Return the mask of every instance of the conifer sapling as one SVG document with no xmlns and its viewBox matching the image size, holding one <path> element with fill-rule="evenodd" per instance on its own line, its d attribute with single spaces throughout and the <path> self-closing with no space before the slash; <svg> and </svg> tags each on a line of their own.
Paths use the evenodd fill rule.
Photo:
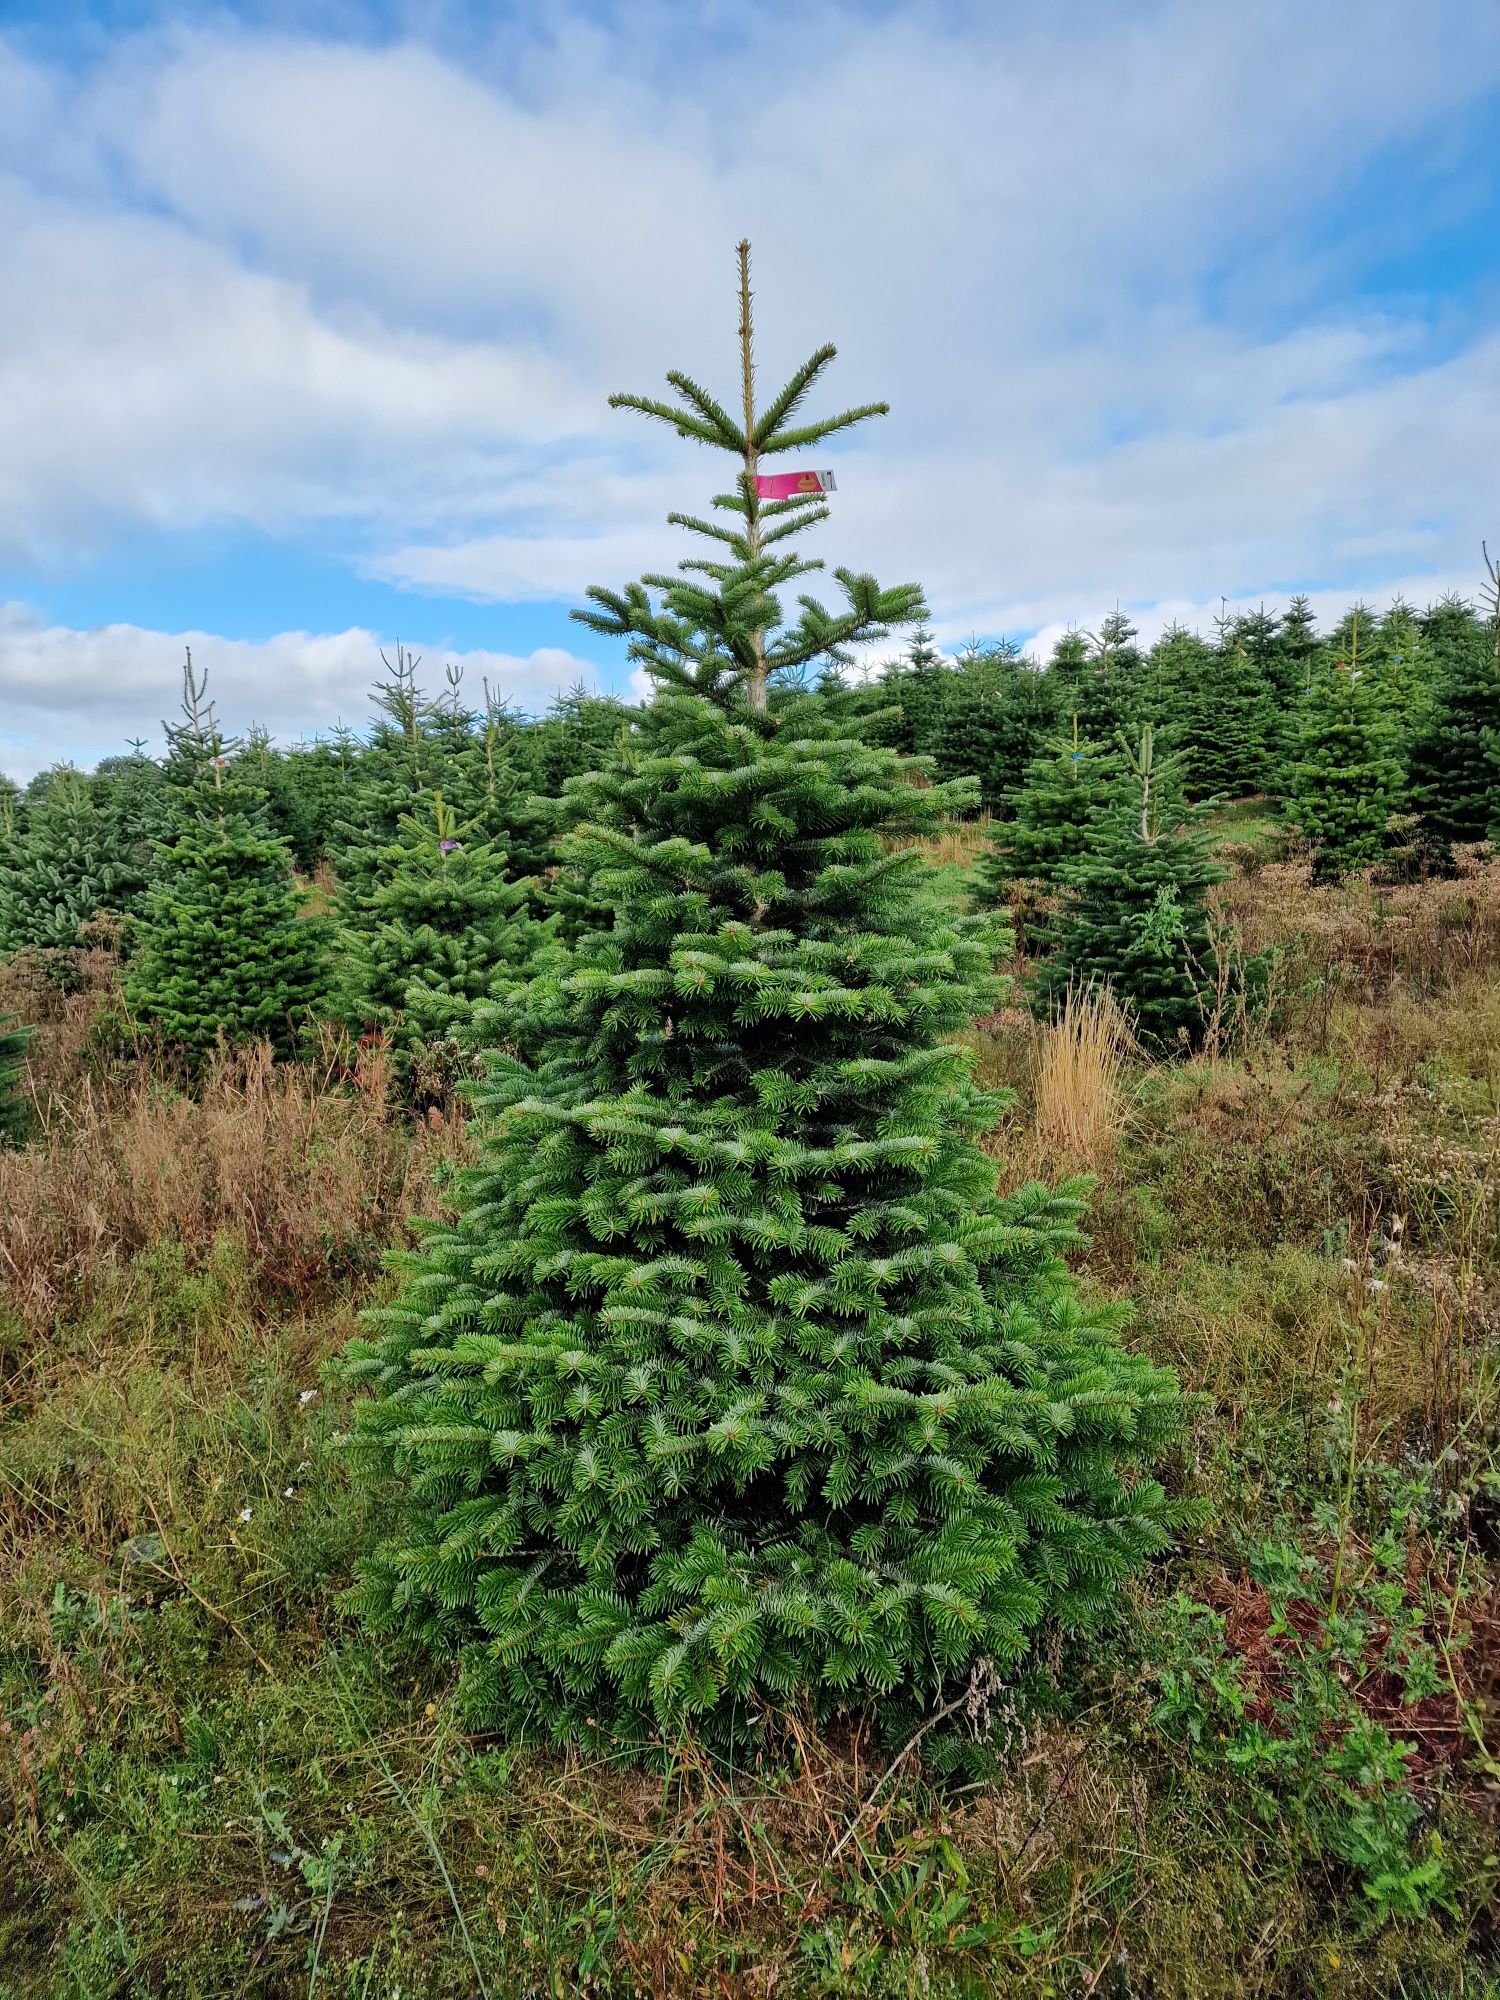
<svg viewBox="0 0 1500 2000">
<path fill-rule="evenodd" d="M 585 814 L 566 852 L 614 921 L 580 940 L 570 961 L 495 1004 L 479 1105 L 479 1163 L 463 1178 L 455 1221 L 426 1231 L 399 1297 L 354 1349 L 353 1368 L 376 1392 L 358 1408 L 358 1448 L 407 1487 L 402 1527 L 363 1566 L 356 1599 L 369 1619 L 458 1652 L 473 1713 L 489 1724 L 639 1743 L 693 1719 L 716 1744 L 743 1743 L 775 1710 L 870 1710 L 899 1731 L 982 1659 L 1014 1665 L 1045 1618 L 1079 1626 L 1104 1611 L 1120 1578 L 1165 1539 L 1174 1514 L 1147 1468 L 1181 1420 L 1175 1379 L 1118 1347 L 1115 1316 L 1079 1302 L 1060 1258 L 1075 1237 L 1080 1193 L 1031 1185 L 1002 1200 L 978 1136 L 997 1116 L 952 1037 L 996 996 L 994 922 L 935 912 L 919 855 L 890 845 L 973 798 L 971 783 L 920 789 L 910 760 L 843 735 L 816 698 L 769 698 L 773 680 L 915 617 L 921 596 L 843 571 L 837 611 L 806 596 L 786 624 L 779 591 L 811 570 L 787 545 L 824 507 L 759 498 L 755 463 L 846 429 L 874 407 L 805 423 L 799 408 L 834 356 L 823 347 L 762 411 L 754 403 L 747 246 L 740 246 L 742 425 L 685 374 L 670 376 L 678 403 L 616 397 L 731 455 L 738 476 L 711 519 L 685 517 L 717 553 L 618 593 L 594 589 L 590 623 L 627 639 L 658 691 L 606 769 L 576 783 Z"/>
</svg>

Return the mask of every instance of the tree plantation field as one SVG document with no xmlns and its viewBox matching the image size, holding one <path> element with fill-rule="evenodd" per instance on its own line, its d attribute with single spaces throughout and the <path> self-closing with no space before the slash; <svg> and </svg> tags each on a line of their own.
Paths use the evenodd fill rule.
<svg viewBox="0 0 1500 2000">
<path fill-rule="evenodd" d="M 188 658 L 165 753 L 48 772 L 0 804 L 0 1995 L 1474 1995 L 1496 1991 L 1500 1218 L 1500 578 L 1486 552 L 1477 601 L 1361 606 L 1325 634 L 1303 599 L 1141 645 L 1119 613 L 1034 663 L 1005 643 L 936 652 L 920 587 L 818 566 L 800 547 L 830 512 L 824 475 L 763 469 L 883 414 L 884 404 L 809 417 L 835 352 L 822 347 L 769 399 L 755 380 L 748 244 L 738 246 L 738 386 L 728 408 L 688 374 L 612 402 L 728 459 L 708 515 L 672 515 L 699 550 L 670 575 L 591 590 L 577 616 L 645 674 L 637 706 L 576 693 L 536 720 L 395 652 L 365 731 L 293 748 L 224 733 L 202 663 Z"/>
<path fill-rule="evenodd" d="M 389 1295 L 375 1258 L 410 1213 L 442 1209 L 442 1172 L 466 1150 L 456 1116 L 409 1117 L 381 1051 L 354 1065 L 216 1057 L 194 1096 L 103 1054 L 118 976 L 107 953 L 91 953 L 71 994 L 9 969 L 6 1003 L 41 1020 L 30 1060 L 39 1090 L 60 1092 L 44 1136 L 0 1159 L 6 1403 L 3 1544 L 6 1990 L 17 1993 L 370 1992 L 1084 1992 L 1244 1993 L 1485 1992 L 1493 1886 L 1493 1360 L 1500 1013 L 1500 878 L 1493 864 L 1445 886 L 1319 889 L 1242 837 L 1227 894 L 1256 941 L 1283 947 L 1288 998 L 1277 1022 L 1229 1053 L 1122 1066 L 1009 1008 L 971 1033 L 982 1075 L 1017 1092 L 988 1140 L 1006 1182 L 1085 1167 L 1099 1175 L 1081 1267 L 1089 1293 L 1138 1301 L 1131 1339 L 1205 1397 L 1167 1478 L 1208 1502 L 1207 1519 L 1138 1579 L 1096 1641 L 1047 1643 L 1020 1688 L 988 1694 L 995 1770 L 945 1785 L 915 1751 L 897 1770 L 871 1740 L 788 1727 L 758 1768 L 721 1767 L 683 1738 L 645 1769 L 471 1730 L 458 1713 L 450 1670 L 402 1644 L 369 1640 L 337 1595 L 388 1519 L 389 1498 L 349 1474 L 350 1394 L 330 1372 L 364 1302 Z"/>
</svg>

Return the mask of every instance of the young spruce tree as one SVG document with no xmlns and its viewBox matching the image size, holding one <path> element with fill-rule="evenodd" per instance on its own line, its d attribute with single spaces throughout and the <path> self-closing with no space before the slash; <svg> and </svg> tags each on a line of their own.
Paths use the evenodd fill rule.
<svg viewBox="0 0 1500 2000">
<path fill-rule="evenodd" d="M 493 996 L 503 980 L 518 981 L 555 926 L 540 924 L 529 912 L 529 885 L 508 880 L 505 853 L 474 823 L 461 824 L 438 792 L 421 796 L 399 821 L 397 838 L 379 851 L 380 871 L 359 907 L 359 923 L 340 926 L 338 1010 L 355 1031 L 386 1030 L 406 1059 L 423 1053 L 430 1064 L 438 1044 L 468 1042 L 475 1004 Z"/>
<path fill-rule="evenodd" d="M 1428 614 L 1434 654 L 1439 662 L 1439 677 L 1425 722 L 1410 745 L 1407 774 L 1412 806 L 1421 814 L 1421 835 L 1430 857 L 1440 866 L 1450 866 L 1455 845 L 1491 840 L 1500 843 L 1500 566 L 1485 549 L 1492 609 L 1487 628 L 1463 606 L 1443 605 Z"/>
<path fill-rule="evenodd" d="M 1028 953 L 1044 952 L 1051 938 L 1066 872 L 1088 849 L 1092 817 L 1104 801 L 1108 787 L 1117 770 L 1117 759 L 1078 734 L 1075 716 L 1072 736 L 1057 741 L 1028 765 L 1023 785 L 1014 798 L 1013 817 L 997 828 L 991 849 L 975 870 L 981 902 L 1007 908 Z"/>
<path fill-rule="evenodd" d="M 1068 890 L 1052 956 L 1040 970 L 1038 999 L 1055 1005 L 1070 986 L 1108 985 L 1131 1016 L 1137 1036 L 1149 1047 L 1170 1053 L 1194 1045 L 1201 1035 L 1212 950 L 1208 931 L 1207 891 L 1223 874 L 1212 859 L 1209 836 L 1198 823 L 1200 809 L 1185 804 L 1181 756 L 1157 757 L 1152 726 L 1147 724 L 1091 824 L 1085 853 L 1062 871 Z"/>
<path fill-rule="evenodd" d="M 1389 824 L 1402 801 L 1403 775 L 1394 727 L 1377 682 L 1351 661 L 1319 674 L 1303 696 L 1297 715 L 1293 760 L 1287 775 L 1286 816 L 1315 848 L 1314 875 L 1318 881 L 1338 880 L 1346 871 L 1376 863 L 1385 849 Z"/>
<path fill-rule="evenodd" d="M 140 1022 L 196 1062 L 215 1046 L 264 1039 L 286 1054 L 327 982 L 325 931 L 320 920 L 302 918 L 288 848 L 265 826 L 263 794 L 237 779 L 189 658 L 184 677 L 186 723 L 169 731 L 175 798 L 170 822 L 157 854 L 126 985 L 126 997 Z"/>
<path fill-rule="evenodd" d="M 715 547 L 674 574 L 591 594 L 593 628 L 624 637 L 657 686 L 632 738 L 578 795 L 589 809 L 568 850 L 614 912 L 613 928 L 584 938 L 567 968 L 500 1002 L 479 1102 L 480 1160 L 463 1182 L 456 1222 L 427 1230 L 402 1294 L 355 1350 L 354 1368 L 378 1393 L 359 1407 L 357 1439 L 374 1465 L 409 1482 L 404 1525 L 364 1566 L 356 1597 L 369 1619 L 459 1651 L 475 1716 L 564 1738 L 605 1731 L 630 1744 L 695 1718 L 711 1741 L 743 1747 L 769 1712 L 880 1708 L 899 1730 L 983 1660 L 1014 1667 L 1044 1618 L 1074 1627 L 1099 1616 L 1125 1574 L 1165 1540 L 1173 1513 L 1146 1468 L 1181 1419 L 1174 1378 L 1118 1347 L 1113 1318 L 1079 1302 L 1059 1255 L 1074 1238 L 1080 1196 L 1030 1185 L 1004 1200 L 977 1137 L 996 1115 L 950 1038 L 995 992 L 987 920 L 934 917 L 917 855 L 887 845 L 973 795 L 969 784 L 921 790 L 899 754 L 841 735 L 817 699 L 769 698 L 773 685 L 917 615 L 920 593 L 841 570 L 838 609 L 805 597 L 788 623 L 780 593 L 812 568 L 788 543 L 827 511 L 815 501 L 759 499 L 757 463 L 848 429 L 881 405 L 803 422 L 800 407 L 834 356 L 822 347 L 761 410 L 754 400 L 747 246 L 740 246 L 742 421 L 685 374 L 668 376 L 677 399 L 614 398 L 730 455 L 738 475 L 710 518 L 676 517 Z"/>
<path fill-rule="evenodd" d="M 65 766 L 49 774 L 38 796 L 30 798 L 9 839 L 0 841 L 0 955 L 30 946 L 64 951 L 78 945 L 84 928 L 100 914 L 131 916 L 140 906 L 146 877 L 146 845 L 101 804 L 98 789 L 84 774 Z"/>
</svg>

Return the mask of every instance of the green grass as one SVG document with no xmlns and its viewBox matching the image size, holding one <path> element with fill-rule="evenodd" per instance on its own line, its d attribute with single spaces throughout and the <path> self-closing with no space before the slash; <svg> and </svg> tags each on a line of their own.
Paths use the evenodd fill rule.
<svg viewBox="0 0 1500 2000">
<path fill-rule="evenodd" d="M 384 1497 L 353 1486 L 339 1446 L 349 1409 L 330 1364 L 382 1280 L 334 1280 L 292 1303 L 229 1233 L 196 1252 L 166 1242 L 101 1275 L 79 1304 L 40 1325 L 14 1300 L 0 1335 L 0 1995 L 9 2000 L 119 1995 L 759 1995 L 1472 1996 L 1500 1992 L 1494 1968 L 1495 1618 L 1497 1188 L 1500 967 L 1415 1013 L 1400 991 L 1333 1011 L 1314 1040 L 1292 1019 L 1237 1056 L 1136 1073 L 1129 1117 L 1097 1186 L 1087 1283 L 1138 1301 L 1133 1337 L 1204 1393 L 1197 1431 L 1165 1476 L 1209 1502 L 1209 1520 L 1121 1602 L 1116 1627 L 1085 1645 L 1051 1637 L 1024 1682 L 992 1704 L 993 1763 L 982 1781 L 939 1788 L 914 1752 L 892 1774 L 867 1740 L 817 1743 L 789 1717 L 757 1768 L 728 1771 L 675 1742 L 644 1772 L 467 1733 L 445 1664 L 372 1643 L 343 1615 L 339 1593 L 381 1526 Z M 985 1071 L 1017 1086 L 1017 1110 L 995 1144 L 1009 1174 L 1067 1167 L 1037 1157 L 1026 1102 L 1035 1031 L 1021 1020 L 977 1037 Z"/>
</svg>

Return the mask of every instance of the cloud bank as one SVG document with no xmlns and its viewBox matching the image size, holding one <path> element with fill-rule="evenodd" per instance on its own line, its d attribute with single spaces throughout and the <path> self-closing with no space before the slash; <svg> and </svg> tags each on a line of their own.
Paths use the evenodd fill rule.
<svg viewBox="0 0 1500 2000">
<path fill-rule="evenodd" d="M 672 364 L 729 388 L 733 373 L 732 243 L 755 241 L 762 373 L 774 378 L 827 336 L 842 349 L 833 392 L 851 402 L 888 396 L 894 413 L 839 450 L 840 493 L 824 556 L 926 585 L 940 635 L 1052 629 L 1123 603 L 1159 623 L 1167 607 L 1314 590 L 1424 596 L 1473 579 L 1500 463 L 1500 255 L 1475 218 L 1499 196 L 1500 12 L 1459 0 L 1220 9 L 1167 0 L 1141 6 L 751 7 L 721 2 L 608 15 L 417 10 L 409 32 L 303 33 L 191 16 L 64 54 L 0 36 L 0 566 L 18 598 L 34 573 L 66 608 L 66 582 L 130 541 L 222 529 L 290 537 L 361 576 L 428 598 L 492 603 L 502 646 L 507 606 L 575 603 L 584 587 L 676 560 L 667 507 L 702 504 L 719 478 L 698 450 L 604 408 L 611 388 L 649 389 Z M 0 634 L 0 735 L 41 745 L 98 739 L 133 671 L 135 641 L 109 627 L 68 642 L 75 710 L 36 708 L 18 677 L 41 641 Z M 264 640 L 265 672 L 307 729 L 322 717 L 329 660 L 373 645 L 355 631 Z"/>
</svg>

